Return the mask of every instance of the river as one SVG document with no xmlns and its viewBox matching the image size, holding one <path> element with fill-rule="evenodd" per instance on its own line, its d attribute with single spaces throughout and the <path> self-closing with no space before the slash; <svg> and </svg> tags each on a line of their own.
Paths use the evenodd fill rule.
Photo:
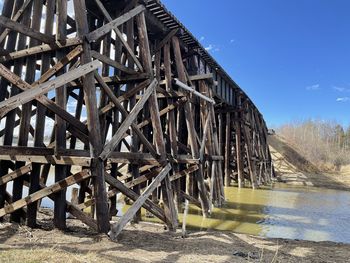
<svg viewBox="0 0 350 263">
<path fill-rule="evenodd" d="M 235 187 L 226 188 L 226 204 L 221 208 L 214 208 L 210 218 L 203 218 L 200 209 L 190 204 L 189 213 L 186 220 L 188 229 L 203 230 L 211 230 L 230 231 L 266 237 L 277 238 L 297 239 L 315 241 L 332 241 L 337 242 L 350 243 L 350 192 L 345 191 L 311 187 L 295 187 L 277 183 L 272 187 L 254 190 L 247 188 L 239 189 Z M 156 219 L 144 218 L 148 221 L 157 221 Z M 180 214 L 180 224 L 182 220 L 182 214 Z"/>
<path fill-rule="evenodd" d="M 229 187 L 225 189 L 226 199 L 225 205 L 221 208 L 214 208 L 209 218 L 203 218 L 200 209 L 190 204 L 189 213 L 186 220 L 188 229 L 205 230 L 213 230 L 230 231 L 267 237 L 278 238 L 298 239 L 316 241 L 332 241 L 337 242 L 350 243 L 350 191 L 346 191 L 312 187 L 295 187 L 280 183 L 276 183 L 271 187 L 267 187 L 260 189 L 253 190 L 249 188 L 245 188 L 239 189 L 235 187 Z M 46 197 L 41 204 L 46 207 L 53 207 L 53 202 Z M 122 204 L 118 204 L 119 212 L 119 217 L 127 209 L 127 205 L 121 210 Z M 68 188 L 67 195 L 67 199 L 70 200 L 72 186 Z M 143 218 L 147 221 L 152 221 L 157 222 L 157 218 Z M 8 192 L 12 190 L 12 183 L 9 183 L 7 187 Z M 53 176 L 49 176 L 49 184 L 53 183 Z M 182 213 L 179 213 L 180 225 L 182 221 Z M 27 194 L 27 188 L 24 186 L 24 194 Z"/>
</svg>

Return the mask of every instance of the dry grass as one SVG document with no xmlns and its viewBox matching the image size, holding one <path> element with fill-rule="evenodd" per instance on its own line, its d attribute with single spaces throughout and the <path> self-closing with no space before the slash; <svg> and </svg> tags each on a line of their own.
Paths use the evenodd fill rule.
<svg viewBox="0 0 350 263">
<path fill-rule="evenodd" d="M 58 262 L 62 263 L 79 262 L 195 262 L 296 262 L 346 262 L 350 257 L 350 245 L 325 242 L 297 241 L 281 239 L 271 239 L 227 232 L 212 231 L 208 232 L 189 232 L 188 238 L 181 238 L 181 231 L 174 233 L 169 233 L 163 229 L 161 225 L 146 223 L 142 223 L 135 225 L 128 225 L 122 233 L 118 242 L 111 242 L 108 238 L 97 235 L 89 231 L 77 220 L 69 220 L 69 227 L 71 232 L 67 233 L 55 230 L 43 230 L 37 229 L 33 230 L 6 223 L 0 225 L 0 262 Z"/>
</svg>

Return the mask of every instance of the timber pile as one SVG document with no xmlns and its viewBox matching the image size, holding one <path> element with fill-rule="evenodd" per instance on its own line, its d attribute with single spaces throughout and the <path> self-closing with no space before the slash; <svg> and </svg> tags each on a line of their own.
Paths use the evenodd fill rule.
<svg viewBox="0 0 350 263">
<path fill-rule="evenodd" d="M 209 216 L 212 205 L 221 206 L 225 202 L 224 187 L 236 181 L 241 188 L 246 184 L 254 188 L 271 180 L 271 157 L 266 141 L 267 129 L 262 116 L 247 96 L 226 74 L 187 30 L 165 8 L 159 1 L 93 0 L 4 0 L 0 23 L 0 117 L 2 121 L 0 155 L 0 219 L 9 213 L 11 222 L 25 220 L 29 227 L 37 227 L 37 211 L 42 198 L 49 197 L 54 201 L 54 225 L 61 230 L 66 228 L 66 211 L 97 231 L 107 233 L 114 239 L 131 219 L 140 220 L 140 207 L 144 208 L 165 223 L 170 230 L 178 228 L 177 213 L 185 200 L 200 206 L 204 216 Z M 134 202 L 110 232 L 110 217 L 116 215 L 116 196 L 120 192 Z M 67 186 L 79 185 L 78 203 L 68 202 L 66 196 Z M 54 184 L 48 184 L 51 166 L 54 168 Z M 92 205 L 94 212 L 92 217 L 83 210 Z M 5 186 L 13 181 L 12 193 Z M 158 205 L 159 198 L 164 203 L 163 208 Z M 29 194 L 22 195 L 26 187 Z M 50 140 L 44 140 L 49 134 Z"/>
</svg>

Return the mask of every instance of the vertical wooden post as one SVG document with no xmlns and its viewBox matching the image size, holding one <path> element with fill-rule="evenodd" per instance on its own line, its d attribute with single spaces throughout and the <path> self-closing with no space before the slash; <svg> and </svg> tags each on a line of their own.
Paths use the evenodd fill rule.
<svg viewBox="0 0 350 263">
<path fill-rule="evenodd" d="M 149 99 L 149 104 L 152 122 L 155 141 L 157 149 L 161 157 L 160 163 L 164 165 L 166 164 L 166 152 L 163 135 L 160 118 L 156 92 L 154 89 L 153 92 Z M 141 58 L 145 71 L 149 73 L 151 80 L 154 78 L 152 70 L 152 63 L 145 18 L 143 11 L 136 18 L 138 26 L 139 41 L 139 45 L 141 53 Z M 166 217 L 168 221 L 167 223 L 170 230 L 175 230 L 178 224 L 177 221 L 177 215 L 174 202 L 172 188 L 170 180 L 167 174 L 162 182 L 162 190 L 164 202 L 164 208 Z"/>
<path fill-rule="evenodd" d="M 199 151 L 194 124 L 193 114 L 190 108 L 189 102 L 187 101 L 184 106 L 185 115 L 189 138 L 189 142 L 191 147 L 192 155 L 193 158 L 198 159 L 199 157 Z M 207 217 L 209 209 L 209 203 L 207 197 L 207 193 L 204 182 L 203 173 L 201 166 L 195 173 L 198 185 L 199 192 L 201 204 L 202 208 L 203 216 Z M 172 39 L 172 42 L 174 50 L 175 60 L 177 69 L 178 77 L 181 82 L 186 82 L 186 77 L 184 67 L 182 60 L 181 52 L 178 38 L 175 35 Z"/>
<path fill-rule="evenodd" d="M 170 141 L 169 140 L 171 151 L 172 156 L 177 156 L 178 152 L 177 139 L 177 135 L 174 111 L 170 111 L 168 114 L 168 133 Z M 173 90 L 172 86 L 171 67 L 170 46 L 169 42 L 164 45 L 164 66 L 165 70 L 166 88 L 167 91 L 171 91 Z M 175 181 L 176 187 L 176 196 L 178 208 L 180 207 L 181 196 L 180 195 L 181 183 L 180 179 Z M 179 167 L 178 164 L 174 163 L 173 166 L 173 173 L 177 173 L 179 171 Z M 173 99 L 169 98 L 167 101 L 168 105 L 172 103 L 173 103 Z"/>
<path fill-rule="evenodd" d="M 87 121 L 89 133 L 90 149 L 90 154 L 93 159 L 93 166 L 90 168 L 93 175 L 94 190 L 95 198 L 98 229 L 101 232 L 107 233 L 110 228 L 108 211 L 108 207 L 104 174 L 104 164 L 102 160 L 98 159 L 98 157 L 102 151 L 102 143 L 96 97 L 96 88 L 94 84 L 94 73 L 92 72 L 84 76 L 83 90 L 84 88 L 84 97 L 87 113 Z M 85 64 L 91 62 L 91 51 L 90 44 L 83 38 L 89 31 L 86 11 L 85 0 L 74 0 L 75 17 L 78 35 L 84 40 L 83 45 L 83 52 L 81 56 L 81 64 Z"/>
<path fill-rule="evenodd" d="M 56 228 L 63 230 L 66 228 L 66 189 L 60 191 L 55 194 L 54 203 L 54 223 Z M 56 24 L 57 28 L 56 40 L 64 44 L 66 40 L 67 28 L 67 1 L 63 0 L 59 0 L 56 2 L 57 22 Z M 55 143 L 55 151 L 57 152 L 63 149 L 66 149 L 66 122 L 56 114 L 55 122 L 56 126 Z M 66 109 L 66 99 L 67 95 L 66 90 L 66 86 L 63 86 L 56 89 L 56 102 L 61 108 Z M 67 174 L 67 167 L 63 165 L 55 165 L 55 183 L 65 178 Z M 57 50 L 56 55 L 57 59 L 61 59 L 65 54 L 61 50 Z M 65 69 L 62 69 L 58 75 L 65 73 Z"/>
<path fill-rule="evenodd" d="M 234 121 L 235 126 L 235 130 L 236 150 L 236 156 L 238 179 L 238 187 L 241 188 L 244 186 L 244 179 L 243 170 L 244 168 L 242 152 L 242 146 L 241 125 L 241 111 L 240 113 L 241 107 L 241 97 L 238 93 L 237 96 L 237 108 L 238 112 L 236 113 L 235 114 L 235 123 Z"/>
<path fill-rule="evenodd" d="M 18 142 L 18 146 L 26 146 L 28 141 L 29 127 L 30 118 L 29 114 L 31 111 L 31 103 L 27 103 L 22 106 L 21 117 L 19 131 Z M 16 201 L 22 198 L 23 186 L 23 177 L 19 177 L 13 181 L 13 201 Z M 30 24 L 31 7 L 28 7 L 22 16 L 22 24 Z M 32 65 L 36 63 L 32 61 L 27 63 L 27 67 L 29 65 L 31 69 L 26 68 L 25 79 L 30 81 L 35 75 L 31 71 Z M 18 39 L 17 48 L 20 49 L 25 48 L 27 37 L 21 34 L 20 34 Z M 24 63 L 23 60 L 15 63 L 14 67 L 14 71 L 16 75 L 21 75 Z M 20 222 L 21 216 L 21 209 L 11 214 L 10 220 L 14 222 Z M 15 169 L 18 169 L 25 164 L 22 162 L 16 162 Z M 30 44 L 32 47 L 36 40 L 30 39 Z M 12 113 L 15 114 L 15 109 Z M 15 94 L 11 94 L 11 96 L 15 95 Z M 13 127 L 13 124 L 9 124 Z M 19 91 L 14 91 L 16 93 Z M 10 121 L 9 119 L 5 121 Z"/>
<path fill-rule="evenodd" d="M 131 18 L 126 24 L 127 42 L 132 50 L 136 49 L 135 48 L 134 38 L 135 34 L 134 29 L 134 18 Z M 131 152 L 138 152 L 139 150 L 139 141 L 137 135 L 134 131 L 135 130 L 131 129 Z M 138 178 L 140 175 L 139 169 L 139 165 L 135 164 L 131 164 L 130 167 L 131 173 L 134 179 Z M 133 219 L 134 222 L 138 222 L 141 221 L 141 209 L 139 209 L 136 213 Z M 131 56 L 129 54 L 128 57 L 128 67 L 132 69 L 134 69 L 135 64 Z M 129 104 L 131 109 L 135 106 L 136 102 L 136 96 L 132 96 L 130 99 L 130 103 Z M 141 190 L 139 185 L 133 187 L 133 190 L 136 194 L 140 195 L 141 194 Z M 127 85 L 127 90 L 131 90 L 135 85 L 131 83 Z M 136 118 L 135 124 L 137 124 L 137 120 Z"/>
<path fill-rule="evenodd" d="M 12 145 L 14 126 L 16 113 L 15 109 L 7 114 L 5 125 L 5 132 L 3 140 L 3 145 Z M 9 17 L 11 16 L 11 12 L 16 13 L 22 4 L 23 0 L 16 0 L 15 2 L 12 0 L 5 0 L 3 8 L 3 14 Z M 19 35 L 16 31 L 11 31 L 8 36 L 7 42 L 6 43 L 6 50 L 10 51 L 14 51 L 15 49 L 17 38 Z M 0 84 L 0 101 L 2 101 L 6 98 L 7 88 L 9 84 L 7 80 L 1 77 Z M 6 161 L 2 160 L 0 163 L 0 177 L 8 173 L 9 167 L 12 162 L 10 161 Z M 4 207 L 5 203 L 6 191 L 6 184 L 0 185 L 0 209 Z M 11 95 L 16 95 L 18 90 L 14 85 L 11 89 Z M 15 61 L 14 64 L 17 65 L 22 61 Z M 17 44 L 23 46 L 23 40 Z M 4 40 L 1 44 L 1 47 L 5 45 Z M 18 66 L 13 69 L 18 71 Z M 0 217 L 1 221 L 3 219 Z"/>
<path fill-rule="evenodd" d="M 35 129 L 34 142 L 34 146 L 39 147 L 41 146 L 44 140 L 45 122 L 45 117 L 46 109 L 42 104 L 37 104 L 36 115 L 37 116 Z M 55 4 L 54 0 L 48 0 L 46 4 L 46 13 L 45 30 L 45 34 L 51 35 L 53 30 L 53 23 L 55 8 Z M 40 181 L 39 183 L 40 176 L 41 164 L 35 163 L 33 165 L 33 169 L 31 173 L 30 180 L 29 194 L 32 194 L 40 189 Z M 34 228 L 37 224 L 36 219 L 37 215 L 38 201 L 28 205 L 27 214 L 27 226 Z M 44 53 L 41 58 L 42 59 L 41 70 L 41 74 L 45 73 L 50 67 L 50 54 Z"/>
<path fill-rule="evenodd" d="M 231 117 L 230 119 L 231 114 L 232 113 L 228 112 L 226 114 L 226 121 L 225 140 L 225 162 L 224 160 L 225 166 L 225 185 L 226 187 L 230 186 L 231 179 L 230 176 L 230 165 L 231 141 Z"/>
</svg>

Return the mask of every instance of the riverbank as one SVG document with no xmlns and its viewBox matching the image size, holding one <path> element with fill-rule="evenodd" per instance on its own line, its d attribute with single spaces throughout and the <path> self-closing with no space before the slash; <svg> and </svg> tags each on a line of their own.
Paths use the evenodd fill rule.
<svg viewBox="0 0 350 263">
<path fill-rule="evenodd" d="M 276 173 L 278 180 L 288 185 L 299 186 L 308 186 L 339 190 L 350 190 L 350 165 L 340 167 L 338 171 L 334 169 L 324 169 L 325 167 L 321 168 L 305 159 L 302 155 L 282 138 L 276 135 L 267 137 L 270 146 L 270 150 Z"/>
<path fill-rule="evenodd" d="M 0 262 L 138 262 L 306 262 L 349 262 L 350 254 L 350 244 L 331 242 L 318 242 L 299 240 L 267 238 L 245 234 L 238 234 L 231 231 L 188 231 L 188 238 L 182 238 L 180 230 L 176 233 L 169 233 L 159 224 L 142 222 L 134 225 L 128 225 L 122 232 L 117 242 L 112 242 L 104 235 L 99 235 L 90 231 L 84 224 L 77 220 L 71 219 L 67 220 L 68 229 L 65 233 L 52 228 L 52 210 L 42 209 L 39 218 L 42 229 L 32 229 L 15 224 L 0 223 Z M 326 224 L 333 225 L 330 220 L 317 216 L 317 221 L 313 229 L 308 221 L 294 211 L 300 211 L 299 207 L 294 207 L 293 201 L 289 194 L 297 197 L 301 193 L 290 192 L 288 188 L 296 186 L 302 186 L 311 191 L 316 187 L 331 188 L 341 190 L 349 190 L 350 182 L 350 167 L 343 167 L 339 173 L 321 173 L 314 167 L 303 161 L 300 156 L 292 156 L 271 148 L 277 173 L 286 188 L 275 191 L 284 195 L 291 207 L 287 207 L 283 204 L 269 202 L 277 199 L 273 196 L 265 203 L 263 199 L 265 190 L 256 190 L 251 193 L 249 189 L 241 189 L 239 195 L 234 191 L 228 195 L 236 196 L 234 202 L 228 202 L 217 217 L 226 222 L 220 226 L 234 225 L 236 219 L 242 228 L 246 223 L 250 231 L 258 220 L 261 224 L 259 215 L 263 218 L 264 209 L 276 209 L 277 220 L 288 220 L 296 225 L 301 224 L 308 225 L 312 229 L 317 231 Z M 210 220 L 217 226 L 214 215 Z M 190 217 L 187 225 L 191 224 Z"/>
<path fill-rule="evenodd" d="M 229 232 L 210 231 L 190 232 L 188 237 L 183 239 L 180 232 L 170 233 L 163 229 L 161 225 L 142 222 L 135 225 L 128 225 L 119 238 L 118 242 L 113 242 L 103 235 L 93 233 L 77 220 L 68 220 L 68 232 L 63 232 L 52 229 L 51 223 L 42 218 L 43 229 L 30 229 L 26 227 L 8 223 L 0 224 L 0 262 L 130 262 L 248 262 L 287 262 L 346 262 L 350 257 L 350 245 L 330 242 L 316 242 L 296 240 L 276 239 L 271 239 Z"/>
</svg>

